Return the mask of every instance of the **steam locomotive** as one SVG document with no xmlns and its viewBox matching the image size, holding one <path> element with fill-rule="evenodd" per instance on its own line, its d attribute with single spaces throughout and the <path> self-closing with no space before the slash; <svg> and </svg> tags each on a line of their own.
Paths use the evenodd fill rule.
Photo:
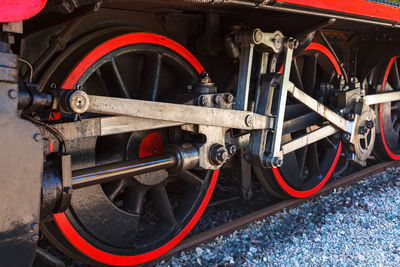
<svg viewBox="0 0 400 267">
<path fill-rule="evenodd" d="M 52 244 L 65 254 L 82 262 L 99 265 L 132 266 L 155 260 L 175 246 L 189 233 L 201 216 L 211 198 L 221 167 L 240 166 L 243 198 L 248 198 L 252 174 L 276 198 L 306 198 L 318 192 L 334 174 L 342 172 L 350 162 L 364 166 L 371 155 L 380 161 L 400 159 L 400 80 L 398 56 L 400 52 L 400 5 L 399 1 L 341 0 L 278 0 L 102 0 L 0 0 L 0 182 L 0 261 L 2 266 L 32 266 L 40 230 Z"/>
</svg>

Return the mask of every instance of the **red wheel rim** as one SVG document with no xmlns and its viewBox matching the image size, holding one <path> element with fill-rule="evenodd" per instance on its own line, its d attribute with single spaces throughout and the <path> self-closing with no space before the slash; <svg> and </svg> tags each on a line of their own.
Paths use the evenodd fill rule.
<svg viewBox="0 0 400 267">
<path fill-rule="evenodd" d="M 288 184 L 283 178 L 281 173 L 278 168 L 273 168 L 272 171 L 275 178 L 278 183 L 283 190 L 288 194 L 293 197 L 298 198 L 306 198 L 311 196 L 318 192 L 327 182 L 331 177 L 340 157 L 342 145 L 340 141 L 333 162 L 326 175 L 324 176 L 319 184 L 310 190 L 304 191 L 297 190 Z M 334 56 L 329 49 L 322 45 L 318 43 L 313 42 L 308 45 L 305 49 L 305 51 L 315 50 L 320 52 L 326 56 L 332 64 L 337 74 L 340 75 L 342 74 L 340 67 Z"/>
<path fill-rule="evenodd" d="M 99 249 L 95 247 L 87 241 L 78 233 L 69 220 L 65 213 L 60 213 L 54 214 L 55 222 L 67 240 L 81 253 L 94 260 L 101 263 L 110 265 L 127 266 L 141 264 L 157 258 L 169 251 L 175 246 L 192 230 L 204 211 L 211 197 L 218 178 L 219 170 L 213 172 L 209 186 L 199 207 L 194 215 L 189 222 L 175 237 L 165 244 L 155 250 L 142 254 L 131 256 L 124 256 L 112 254 Z M 119 36 L 104 42 L 89 53 L 84 58 L 72 71 L 62 85 L 62 89 L 70 89 L 74 88 L 79 79 L 95 62 L 108 53 L 121 47 L 133 44 L 142 43 L 157 44 L 168 48 L 179 54 L 190 63 L 199 74 L 205 70 L 195 57 L 185 48 L 176 42 L 163 36 L 150 33 L 131 33 Z M 147 143 L 159 139 L 156 131 L 145 137 L 145 144 L 142 153 L 147 154 L 147 147 L 152 147 Z M 155 145 L 162 150 L 162 147 L 158 147 L 159 143 Z"/>
<path fill-rule="evenodd" d="M 381 136 L 382 140 L 385 150 L 390 158 L 394 160 L 400 160 L 400 156 L 399 154 L 395 154 L 389 147 L 386 139 L 383 124 L 383 103 L 380 103 L 379 108 L 379 113 Z M 389 62 L 389 63 L 385 71 L 384 77 L 382 85 L 382 92 L 384 92 L 390 70 L 397 57 L 393 57 Z"/>
</svg>

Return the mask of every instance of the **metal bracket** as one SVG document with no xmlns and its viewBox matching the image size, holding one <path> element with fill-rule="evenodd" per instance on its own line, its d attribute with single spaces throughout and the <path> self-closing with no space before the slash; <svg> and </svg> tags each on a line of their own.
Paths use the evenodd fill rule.
<svg viewBox="0 0 400 267">
<path fill-rule="evenodd" d="M 271 152 L 268 156 L 263 159 L 266 166 L 271 167 L 280 167 L 283 163 L 283 154 L 281 150 L 281 144 L 283 128 L 284 116 L 286 105 L 287 96 L 289 81 L 292 60 L 293 54 L 294 49 L 299 45 L 298 41 L 290 37 L 286 43 L 285 59 L 283 69 L 283 73 L 278 99 L 278 110 L 276 116 L 276 122 L 274 128 L 274 133 L 272 141 Z"/>
<path fill-rule="evenodd" d="M 215 170 L 221 167 L 222 164 L 216 164 L 210 161 L 210 149 L 215 145 L 221 145 L 225 148 L 225 135 L 228 128 L 216 127 L 210 126 L 198 125 L 198 128 L 193 125 L 182 125 L 182 129 L 187 131 L 196 132 L 206 135 L 206 142 L 199 146 L 199 167 L 201 168 Z"/>
<path fill-rule="evenodd" d="M 252 46 L 257 45 L 263 45 L 269 48 L 275 53 L 279 53 L 283 50 L 284 46 L 284 37 L 281 31 L 276 31 L 271 33 L 267 32 L 263 32 L 257 28 L 256 29 L 239 31 L 235 33 L 235 41 L 243 45 L 248 45 Z"/>
<path fill-rule="evenodd" d="M 2 266 L 31 266 L 35 253 L 37 242 L 39 238 L 39 225 L 40 193 L 43 165 L 43 140 L 39 130 L 34 124 L 20 118 L 17 112 L 18 96 L 18 57 L 12 54 L 8 44 L 0 42 L 0 140 L 0 168 L 1 172 L 0 179 L 0 215 L 1 219 L 0 228 L 0 261 Z"/>
</svg>

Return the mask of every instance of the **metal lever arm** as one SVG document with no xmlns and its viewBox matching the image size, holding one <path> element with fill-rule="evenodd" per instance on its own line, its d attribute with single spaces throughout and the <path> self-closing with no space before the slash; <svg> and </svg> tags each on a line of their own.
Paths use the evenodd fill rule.
<svg viewBox="0 0 400 267">
<path fill-rule="evenodd" d="M 287 82 L 287 88 L 288 92 L 297 100 L 305 105 L 309 108 L 317 113 L 337 127 L 346 132 L 351 133 L 354 131 L 354 125 L 355 125 L 354 121 L 349 121 L 337 114 L 326 106 L 322 104 L 299 89 L 291 82 Z"/>
<path fill-rule="evenodd" d="M 274 118 L 246 111 L 213 108 L 176 104 L 148 101 L 131 99 L 127 99 L 89 95 L 81 91 L 76 91 L 78 97 L 68 97 L 75 101 L 67 101 L 67 105 L 69 109 L 78 113 L 88 112 L 92 113 L 110 115 L 123 115 L 147 119 L 160 120 L 164 123 L 168 121 L 186 124 L 194 124 L 219 127 L 228 128 L 233 128 L 246 130 L 261 129 L 272 129 L 274 124 Z M 85 106 L 82 109 L 80 105 Z"/>
<path fill-rule="evenodd" d="M 282 165 L 283 161 L 283 154 L 281 150 L 281 144 L 283 128 L 284 116 L 286 105 L 287 96 L 291 66 L 292 59 L 294 50 L 298 45 L 298 41 L 290 37 L 286 44 L 285 59 L 283 68 L 283 72 L 278 99 L 278 108 L 276 116 L 276 122 L 274 126 L 274 132 L 270 154 L 263 160 L 268 167 L 278 167 Z"/>
</svg>

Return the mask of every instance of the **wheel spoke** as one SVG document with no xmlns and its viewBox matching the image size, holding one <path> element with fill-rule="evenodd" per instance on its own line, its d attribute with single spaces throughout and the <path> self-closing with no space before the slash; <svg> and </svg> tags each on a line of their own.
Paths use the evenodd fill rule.
<svg viewBox="0 0 400 267">
<path fill-rule="evenodd" d="M 157 212 L 163 222 L 169 225 L 176 225 L 176 218 L 170 201 L 164 184 L 162 184 L 152 188 L 151 193 L 151 198 Z"/>
<path fill-rule="evenodd" d="M 398 114 L 395 112 L 394 111 L 391 115 L 392 122 L 393 126 L 394 126 L 394 124 L 398 121 L 399 117 L 398 119 Z"/>
<path fill-rule="evenodd" d="M 400 80 L 399 69 L 397 63 L 397 59 L 396 59 L 392 66 L 392 67 L 389 74 L 389 82 L 391 85 L 396 90 L 400 90 Z"/>
<path fill-rule="evenodd" d="M 123 209 L 127 212 L 139 215 L 141 214 L 142 207 L 143 205 L 143 201 L 146 194 L 147 190 L 148 189 L 143 186 L 138 185 L 134 185 L 125 188 L 123 196 Z"/>
<path fill-rule="evenodd" d="M 151 80 L 153 81 L 152 96 L 152 101 L 156 101 L 157 100 L 159 85 L 160 75 L 162 63 L 162 55 L 159 53 L 157 53 L 156 56 L 155 65 L 153 71 L 153 76 Z"/>
<path fill-rule="evenodd" d="M 100 69 L 98 68 L 96 71 L 96 75 L 100 83 L 103 90 L 105 96 L 110 96 L 108 88 L 102 77 L 102 74 Z"/>
<path fill-rule="evenodd" d="M 320 176 L 321 175 L 320 170 L 319 159 L 318 155 L 317 144 L 315 143 L 308 145 L 307 157 L 306 160 L 306 164 L 310 175 Z"/>
<path fill-rule="evenodd" d="M 316 86 L 317 65 L 319 53 L 316 53 L 311 56 L 307 56 L 305 59 L 303 71 L 303 82 L 304 90 L 307 94 L 312 95 Z"/>
<path fill-rule="evenodd" d="M 394 131 L 398 134 L 399 134 L 400 126 L 400 122 L 397 120 L 396 120 L 393 126 Z"/>
<path fill-rule="evenodd" d="M 121 76 L 121 74 L 116 63 L 114 58 L 113 58 L 110 60 L 113 71 L 118 82 L 118 84 L 122 93 L 125 98 L 131 98 L 128 90 Z"/>
<path fill-rule="evenodd" d="M 296 155 L 297 162 L 299 173 L 300 178 L 303 174 L 304 167 L 305 165 L 308 148 L 309 147 L 304 147 L 295 151 Z"/>
<path fill-rule="evenodd" d="M 178 174 L 178 177 L 187 182 L 191 184 L 197 185 L 201 185 L 203 184 L 203 180 L 192 172 L 188 171 L 183 171 Z"/>
<path fill-rule="evenodd" d="M 391 102 L 391 108 L 392 112 L 398 112 L 396 113 L 400 112 L 400 101 L 394 101 L 396 102 Z"/>
<path fill-rule="evenodd" d="M 136 76 L 134 80 L 135 80 L 133 87 L 132 94 L 131 94 L 133 98 L 138 98 L 142 92 L 141 88 L 142 88 L 144 82 L 143 80 L 143 76 L 144 62 L 145 60 L 143 55 L 138 55 L 136 59 L 137 65 L 137 70 L 135 74 L 132 74 Z"/>
<path fill-rule="evenodd" d="M 328 149 L 335 149 L 335 146 L 331 140 L 327 137 L 321 140 L 322 145 L 323 143 L 327 148 Z"/>
<path fill-rule="evenodd" d="M 124 188 L 125 184 L 125 179 L 121 179 L 121 180 L 104 185 L 103 189 L 105 193 L 111 201 L 114 201 L 116 197 L 121 191 Z"/>
<path fill-rule="evenodd" d="M 299 87 L 303 92 L 304 90 L 303 84 L 302 82 L 302 78 L 299 69 L 297 61 L 296 57 L 295 59 L 294 57 L 292 65 L 294 69 L 294 83 L 299 86 Z"/>
</svg>

